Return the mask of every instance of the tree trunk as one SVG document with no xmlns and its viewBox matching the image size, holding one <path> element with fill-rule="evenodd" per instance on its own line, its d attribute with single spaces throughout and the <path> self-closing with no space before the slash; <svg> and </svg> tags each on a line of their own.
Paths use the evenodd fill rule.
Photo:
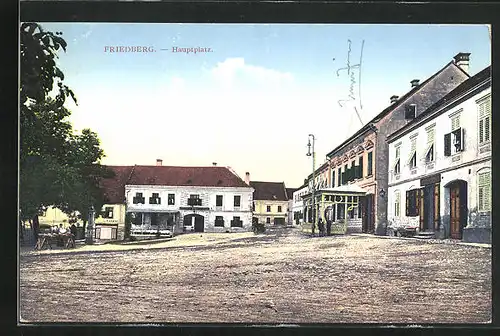
<svg viewBox="0 0 500 336">
<path fill-rule="evenodd" d="M 32 227 L 34 236 L 34 240 L 36 241 L 38 240 L 39 230 L 39 220 L 38 215 L 35 215 L 33 218 Z"/>
</svg>

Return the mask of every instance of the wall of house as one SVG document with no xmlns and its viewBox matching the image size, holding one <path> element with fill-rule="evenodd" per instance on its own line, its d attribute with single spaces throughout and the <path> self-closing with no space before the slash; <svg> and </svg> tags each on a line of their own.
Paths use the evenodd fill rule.
<svg viewBox="0 0 500 336">
<path fill-rule="evenodd" d="M 255 210 L 252 216 L 258 218 L 259 223 L 266 224 L 266 219 L 270 217 L 270 224 L 273 224 L 274 218 L 284 218 L 286 222 L 287 213 L 288 201 L 264 200 L 254 200 L 255 206 Z M 267 213 L 267 206 L 271 206 L 271 211 Z M 278 206 L 281 206 L 281 212 L 278 212 Z"/>
<path fill-rule="evenodd" d="M 123 240 L 124 238 L 125 220 L 126 208 L 125 204 L 104 204 L 101 211 L 102 213 L 100 216 L 95 218 L 95 222 L 96 226 L 112 226 L 117 225 L 118 227 L 117 240 Z M 108 214 L 105 213 L 106 208 L 113 208 L 112 214 L 113 212 L 112 218 L 108 218 Z"/>
<path fill-rule="evenodd" d="M 303 223 L 304 221 L 303 215 L 304 213 L 304 206 L 302 198 L 302 196 L 306 194 L 309 190 L 308 186 L 301 188 L 294 192 L 293 195 L 292 215 L 292 219 L 294 213 L 298 213 L 302 214 L 302 218 L 300 219 L 299 220 L 299 225 Z M 296 223 L 294 219 L 294 224 Z"/>
<path fill-rule="evenodd" d="M 65 227 L 69 226 L 69 219 L 68 215 L 67 215 L 59 209 L 55 207 L 49 206 L 45 212 L 41 215 L 39 215 L 39 224 L 42 225 L 48 225 L 52 226 L 61 224 Z"/>
<path fill-rule="evenodd" d="M 411 186 L 420 187 L 420 179 L 437 173 L 441 173 L 440 190 L 440 212 L 441 220 L 440 231 L 443 230 L 442 235 L 446 236 L 449 232 L 450 200 L 450 192 L 446 185 L 455 180 L 461 180 L 467 182 L 468 190 L 468 211 L 467 228 L 491 228 L 490 212 L 478 213 L 477 208 L 478 197 L 477 184 L 478 172 L 491 168 L 491 142 L 486 142 L 480 146 L 478 138 L 478 109 L 476 101 L 489 96 L 491 92 L 489 88 L 472 95 L 466 100 L 440 114 L 436 114 L 433 118 L 422 122 L 418 127 L 410 131 L 401 137 L 392 141 L 388 144 L 389 162 L 389 168 L 388 219 L 391 220 L 394 213 L 393 203 L 395 190 L 401 190 L 401 203 L 403 207 L 401 210 L 402 220 L 406 220 L 404 208 L 406 192 Z M 456 153 L 452 145 L 452 155 L 445 157 L 444 148 L 444 136 L 452 131 L 452 118 L 459 116 L 460 122 L 459 126 L 464 129 L 463 150 Z M 425 151 L 428 147 L 427 138 L 427 131 L 430 127 L 435 130 L 434 142 L 434 162 L 425 162 Z M 413 170 L 408 166 L 411 150 L 411 137 L 416 137 L 417 166 Z M 395 155 L 397 146 L 400 148 L 400 173 L 396 175 L 394 168 L 396 161 Z"/>
<path fill-rule="evenodd" d="M 378 130 L 376 146 L 377 159 L 375 160 L 376 164 L 376 173 L 377 189 L 376 194 L 381 189 L 388 190 L 389 176 L 388 177 L 389 165 L 389 150 L 386 140 L 388 136 L 398 130 L 410 121 L 405 119 L 405 104 L 416 104 L 417 110 L 417 116 L 425 110 L 459 85 L 469 77 L 453 64 L 447 67 L 439 74 L 424 85 L 404 102 L 376 124 Z M 385 234 L 387 222 L 387 202 L 377 202 L 376 207 L 376 234 Z"/>
<path fill-rule="evenodd" d="M 238 215 L 243 222 L 243 229 L 247 230 L 251 229 L 252 206 L 253 200 L 253 188 L 237 187 L 226 187 L 222 188 L 212 187 L 185 187 L 149 186 L 144 185 L 138 186 L 131 186 L 126 186 L 127 212 L 155 212 L 166 211 L 175 212 L 180 211 L 179 225 L 183 226 L 183 217 L 194 212 L 190 209 L 179 209 L 185 207 L 189 207 L 188 202 L 188 198 L 193 194 L 198 194 L 202 202 L 201 208 L 208 208 L 208 210 L 196 210 L 196 213 L 204 216 L 205 232 L 215 232 L 224 230 L 224 228 L 215 227 L 215 216 L 223 216 L 225 220 L 225 225 L 230 225 L 229 220 Z M 138 191 L 142 193 L 146 204 L 133 204 L 133 199 Z M 149 198 L 153 193 L 158 193 L 161 200 L 161 204 L 149 204 Z M 223 203 L 221 207 L 216 206 L 216 199 L 217 195 L 223 195 Z M 175 203 L 172 205 L 168 205 L 168 194 L 175 194 Z M 234 196 L 241 195 L 239 208 L 234 206 Z M 179 228 L 175 228 L 175 232 L 179 232 Z M 241 228 L 233 228 L 233 230 L 241 230 Z"/>
</svg>

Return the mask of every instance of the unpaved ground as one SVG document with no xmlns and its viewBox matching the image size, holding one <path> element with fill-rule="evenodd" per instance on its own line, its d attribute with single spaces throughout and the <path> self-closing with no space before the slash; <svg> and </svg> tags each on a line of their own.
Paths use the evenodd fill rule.
<svg viewBox="0 0 500 336">
<path fill-rule="evenodd" d="M 294 230 L 222 241 L 211 245 L 184 246 L 180 245 L 156 249 L 94 252 L 89 251 L 53 254 L 22 255 L 20 259 L 20 300 L 22 321 L 37 322 L 140 322 L 221 323 L 228 322 L 261 323 L 483 323 L 491 320 L 491 249 L 450 244 L 433 244 L 421 241 L 352 236 L 305 238 Z"/>
</svg>

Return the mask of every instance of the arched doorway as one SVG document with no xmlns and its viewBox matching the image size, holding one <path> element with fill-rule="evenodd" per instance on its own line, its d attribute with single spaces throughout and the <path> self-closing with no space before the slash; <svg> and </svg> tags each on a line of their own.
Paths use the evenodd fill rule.
<svg viewBox="0 0 500 336">
<path fill-rule="evenodd" d="M 184 226 L 192 226 L 194 230 L 194 232 L 204 232 L 204 216 L 197 214 L 192 214 L 184 216 L 183 223 Z"/>
<path fill-rule="evenodd" d="M 446 201 L 448 203 L 449 201 L 449 221 L 450 225 L 449 230 L 450 234 L 450 238 L 455 239 L 462 239 L 464 227 L 467 225 L 468 211 L 468 197 L 467 190 L 468 192 L 467 182 L 462 180 L 455 180 L 450 182 L 444 187 L 449 189 L 449 195 Z"/>
</svg>

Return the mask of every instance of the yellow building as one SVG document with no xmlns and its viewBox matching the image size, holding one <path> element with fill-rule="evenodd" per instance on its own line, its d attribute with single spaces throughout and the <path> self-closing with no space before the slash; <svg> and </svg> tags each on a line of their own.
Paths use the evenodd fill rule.
<svg viewBox="0 0 500 336">
<path fill-rule="evenodd" d="M 254 188 L 253 199 L 253 223 L 257 222 L 262 224 L 285 225 L 287 216 L 289 202 L 284 182 L 265 182 L 251 181 L 250 186 Z"/>
<path fill-rule="evenodd" d="M 55 207 L 51 206 L 49 206 L 44 212 L 40 214 L 38 218 L 39 220 L 39 225 L 44 226 L 59 226 L 59 224 L 63 224 L 64 228 L 65 227 L 69 226 L 69 219 L 68 215 L 63 212 L 59 209 Z"/>
</svg>

